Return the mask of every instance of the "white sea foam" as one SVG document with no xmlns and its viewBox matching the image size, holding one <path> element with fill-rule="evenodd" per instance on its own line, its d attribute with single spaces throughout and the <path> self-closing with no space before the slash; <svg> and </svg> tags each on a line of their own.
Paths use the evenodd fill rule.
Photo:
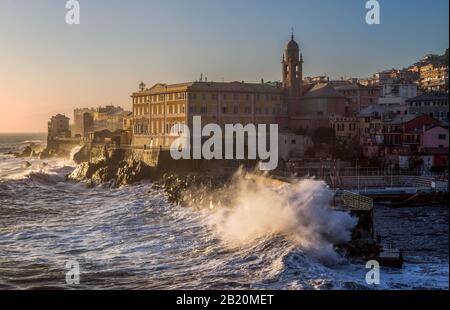
<svg viewBox="0 0 450 310">
<path fill-rule="evenodd" d="M 224 208 L 218 208 L 211 217 L 210 224 L 215 228 L 218 235 L 227 244 L 233 247 L 238 246 L 247 246 L 260 239 L 276 235 L 281 235 L 288 239 L 307 252 L 322 259 L 326 258 L 335 261 L 340 258 L 333 249 L 335 244 L 350 240 L 352 229 L 358 221 L 347 213 L 335 211 L 329 207 L 333 194 L 324 182 L 313 180 L 304 180 L 292 185 L 276 188 L 270 187 L 262 180 L 249 179 L 238 177 L 233 185 L 234 193 L 234 198 L 232 203 Z"/>
</svg>

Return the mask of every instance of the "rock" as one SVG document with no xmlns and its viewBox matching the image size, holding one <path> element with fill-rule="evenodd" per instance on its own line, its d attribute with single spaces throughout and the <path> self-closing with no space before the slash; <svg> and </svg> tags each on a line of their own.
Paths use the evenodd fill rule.
<svg viewBox="0 0 450 310">
<path fill-rule="evenodd" d="M 110 167 L 106 166 L 102 167 L 101 167 L 97 170 L 94 173 L 90 179 L 91 182 L 95 184 L 101 184 L 109 181 L 113 179 L 114 179 L 115 176 L 113 172 Z"/>
<path fill-rule="evenodd" d="M 93 176 L 98 170 L 106 165 L 105 161 L 100 161 L 96 163 L 85 162 L 81 164 L 70 174 L 66 177 L 70 180 L 82 182 L 80 181 L 91 181 Z"/>
<path fill-rule="evenodd" d="M 75 163 L 80 164 L 80 163 L 89 161 L 90 158 L 89 151 L 86 145 L 85 145 L 81 147 L 79 151 L 74 154 L 73 153 L 72 159 Z"/>
<path fill-rule="evenodd" d="M 28 146 L 19 154 L 15 156 L 18 157 L 23 158 L 30 157 L 32 155 L 33 151 L 31 147 L 29 146 Z"/>
<path fill-rule="evenodd" d="M 30 162 L 26 161 L 24 162 L 22 162 L 21 167 L 24 169 L 26 169 L 32 166 L 32 164 Z"/>
<path fill-rule="evenodd" d="M 117 178 L 116 179 L 116 183 L 118 186 L 123 185 L 127 185 L 135 183 L 143 180 L 152 178 L 154 175 L 154 170 L 143 162 L 141 161 L 132 160 L 125 162 L 126 161 L 121 162 L 118 169 L 116 174 Z"/>
</svg>

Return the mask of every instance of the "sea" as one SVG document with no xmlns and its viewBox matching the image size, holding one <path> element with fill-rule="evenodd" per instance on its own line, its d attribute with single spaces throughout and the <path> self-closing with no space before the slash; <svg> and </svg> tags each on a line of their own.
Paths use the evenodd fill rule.
<svg viewBox="0 0 450 310">
<path fill-rule="evenodd" d="M 449 289 L 448 206 L 419 206 L 392 210 L 381 205 L 375 207 L 375 229 L 383 239 L 393 243 L 404 252 L 405 263 L 403 269 L 380 268 L 380 285 L 366 283 L 367 270 L 365 261 L 350 261 L 334 250 L 334 244 L 348 239 L 356 220 L 346 213 L 332 210 L 329 205 L 332 194 L 325 184 L 316 180 L 303 180 L 291 188 L 272 189 L 263 184 L 249 185 L 237 175 L 233 194 L 236 198 L 231 206 L 210 203 L 207 207 L 183 207 L 169 202 L 164 191 L 148 181 L 129 186 L 115 187 L 108 184 L 92 187 L 86 184 L 66 181 L 66 177 L 76 166 L 71 159 L 55 159 L 17 158 L 7 153 L 19 151 L 31 143 L 45 144 L 45 134 L 0 134 L 0 289 L 223 289 L 352 290 L 367 289 L 382 290 Z M 79 284 L 67 280 L 75 265 L 79 271 Z"/>
</svg>

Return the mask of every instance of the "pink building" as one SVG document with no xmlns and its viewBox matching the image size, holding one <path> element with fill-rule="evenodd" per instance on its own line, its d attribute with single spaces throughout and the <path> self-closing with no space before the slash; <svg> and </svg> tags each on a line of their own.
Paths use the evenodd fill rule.
<svg viewBox="0 0 450 310">
<path fill-rule="evenodd" d="M 441 126 L 436 126 L 434 127 L 429 129 L 423 132 L 422 138 L 421 141 L 421 147 L 422 149 L 427 148 L 448 148 L 449 146 L 449 130 Z"/>
</svg>

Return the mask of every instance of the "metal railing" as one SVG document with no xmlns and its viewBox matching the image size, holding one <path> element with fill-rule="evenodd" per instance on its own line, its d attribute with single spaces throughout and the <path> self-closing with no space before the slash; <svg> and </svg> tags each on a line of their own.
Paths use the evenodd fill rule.
<svg viewBox="0 0 450 310">
<path fill-rule="evenodd" d="M 350 210 L 363 211 L 371 211 L 373 208 L 373 199 L 365 196 L 354 193 L 349 191 L 341 190 L 337 190 L 335 194 L 335 201 L 339 201 L 339 207 L 343 207 Z"/>
</svg>

